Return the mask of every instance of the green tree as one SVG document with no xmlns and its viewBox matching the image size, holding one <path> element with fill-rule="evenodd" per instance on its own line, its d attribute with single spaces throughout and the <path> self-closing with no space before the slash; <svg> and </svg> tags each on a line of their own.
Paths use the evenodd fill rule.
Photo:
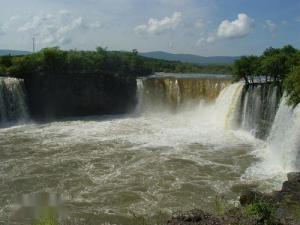
<svg viewBox="0 0 300 225">
<path fill-rule="evenodd" d="M 260 67 L 259 62 L 260 64 L 259 58 L 256 56 L 244 56 L 237 60 L 236 60 L 233 66 L 233 73 L 235 77 L 236 80 L 244 79 L 245 83 L 248 84 L 250 83 L 250 80 L 253 84 L 255 76 L 257 76 Z"/>
<path fill-rule="evenodd" d="M 294 106 L 295 106 L 300 103 L 300 66 L 296 66 L 298 67 L 294 67 L 290 73 L 289 73 L 284 82 L 284 87 L 288 96 L 288 103 Z"/>
<path fill-rule="evenodd" d="M 40 53 L 42 57 L 43 67 L 44 72 L 50 74 L 64 73 L 64 72 L 66 69 L 67 53 L 63 51 L 62 51 L 57 47 L 53 47 L 55 48 L 49 48 L 43 49 Z"/>
<path fill-rule="evenodd" d="M 4 67 L 4 68 L 8 68 L 12 66 L 12 58 L 14 58 L 10 55 L 5 55 L 7 56 L 2 56 L 0 60 L 0 65 Z"/>
<path fill-rule="evenodd" d="M 261 63 L 262 72 L 266 77 L 266 81 L 268 81 L 268 77 L 272 79 L 273 81 L 277 82 L 281 82 L 288 73 L 289 73 L 290 67 L 288 63 L 288 57 L 285 55 L 281 53 L 278 54 L 270 55 L 266 57 L 263 57 Z"/>
</svg>

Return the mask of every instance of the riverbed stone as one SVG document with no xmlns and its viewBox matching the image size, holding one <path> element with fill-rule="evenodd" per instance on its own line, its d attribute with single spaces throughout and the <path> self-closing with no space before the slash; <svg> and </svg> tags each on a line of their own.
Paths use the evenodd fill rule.
<svg viewBox="0 0 300 225">
<path fill-rule="evenodd" d="M 219 225 L 223 224 L 220 219 L 212 215 L 201 210 L 194 210 L 173 216 L 168 222 L 167 224 L 170 225 Z"/>
</svg>

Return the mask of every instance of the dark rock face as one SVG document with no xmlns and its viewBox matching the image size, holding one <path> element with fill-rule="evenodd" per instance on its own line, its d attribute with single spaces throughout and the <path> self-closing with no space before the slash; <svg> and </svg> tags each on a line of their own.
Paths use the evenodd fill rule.
<svg viewBox="0 0 300 225">
<path fill-rule="evenodd" d="M 106 76 L 95 74 L 61 74 L 57 75 L 36 75 L 28 76 L 24 79 L 28 98 L 28 103 L 31 116 L 35 119 L 52 119 L 64 117 L 96 115 L 125 113 L 134 107 L 136 100 L 136 82 L 135 78 L 123 78 L 118 75 L 112 74 L 104 75 Z"/>
</svg>

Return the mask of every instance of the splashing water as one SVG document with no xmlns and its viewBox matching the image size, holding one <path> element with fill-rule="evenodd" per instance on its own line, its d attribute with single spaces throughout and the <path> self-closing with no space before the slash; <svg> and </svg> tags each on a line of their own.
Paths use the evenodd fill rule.
<svg viewBox="0 0 300 225">
<path fill-rule="evenodd" d="M 269 136 L 265 144 L 255 152 L 261 158 L 261 162 L 258 163 L 251 167 L 248 172 L 252 176 L 257 177 L 259 176 L 263 178 L 268 177 L 280 177 L 279 179 L 282 181 L 288 172 L 299 171 L 300 169 L 300 138 L 300 105 L 296 106 L 294 109 L 290 106 L 288 106 L 286 96 L 283 96 L 273 125 Z"/>
</svg>

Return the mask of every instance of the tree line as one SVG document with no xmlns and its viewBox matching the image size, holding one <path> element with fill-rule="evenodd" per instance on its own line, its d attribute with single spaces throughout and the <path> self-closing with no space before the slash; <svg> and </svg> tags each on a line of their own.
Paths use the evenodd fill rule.
<svg viewBox="0 0 300 225">
<path fill-rule="evenodd" d="M 289 44 L 281 48 L 273 48 L 271 47 L 266 49 L 261 56 L 244 56 L 237 60 L 235 62 L 232 70 L 236 80 L 244 80 L 245 84 L 262 83 L 272 83 L 276 85 L 282 86 L 288 95 L 289 103 L 294 106 L 300 103 L 300 51 Z"/>
<path fill-rule="evenodd" d="M 98 74 L 101 76 L 112 74 L 115 76 L 131 78 L 135 78 L 141 76 L 147 76 L 157 72 L 173 72 L 206 73 L 231 74 L 230 66 L 222 65 L 211 65 L 203 66 L 186 63 L 148 58 L 140 56 L 136 49 L 130 52 L 110 51 L 104 48 L 99 47 L 94 51 L 78 51 L 76 50 L 64 51 L 56 47 L 54 48 L 46 48 L 34 54 L 23 56 L 6 56 L 0 57 L 0 76 L 13 76 L 21 78 L 26 78 L 27 75 L 60 74 Z"/>
</svg>

